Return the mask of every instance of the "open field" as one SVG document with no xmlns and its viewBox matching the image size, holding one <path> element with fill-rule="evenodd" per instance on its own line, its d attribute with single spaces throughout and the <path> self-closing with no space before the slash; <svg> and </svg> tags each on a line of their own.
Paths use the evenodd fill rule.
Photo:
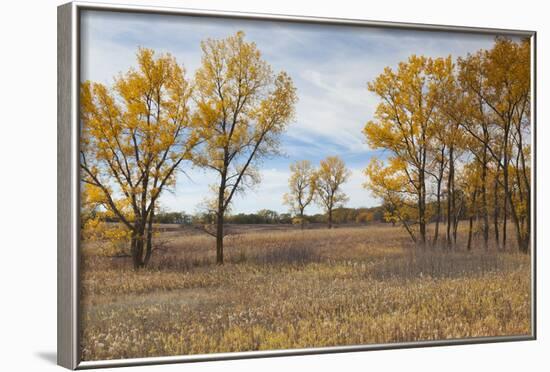
<svg viewBox="0 0 550 372">
<path fill-rule="evenodd" d="M 456 251 L 413 249 L 404 230 L 388 225 L 341 227 L 331 230 L 316 228 L 301 231 L 292 226 L 262 226 L 233 228 L 234 235 L 226 236 L 226 265 L 215 266 L 214 238 L 190 229 L 166 229 L 156 237 L 163 249 L 155 251 L 148 269 L 133 271 L 129 259 L 103 257 L 97 254 L 97 245 L 84 243 L 82 259 L 82 359 L 87 360 L 328 346 L 507 335 L 530 334 L 530 259 L 528 255 L 508 252 Z M 466 238 L 461 231 L 459 243 Z"/>
</svg>

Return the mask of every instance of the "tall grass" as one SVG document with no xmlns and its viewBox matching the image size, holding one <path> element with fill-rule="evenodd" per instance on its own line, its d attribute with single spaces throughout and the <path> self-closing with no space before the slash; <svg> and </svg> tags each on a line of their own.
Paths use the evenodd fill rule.
<svg viewBox="0 0 550 372">
<path fill-rule="evenodd" d="M 84 360 L 289 348 L 314 347 L 470 337 L 527 334 L 530 329 L 530 258 L 522 254 L 487 252 L 476 247 L 473 251 L 413 248 L 402 230 L 386 226 L 374 226 L 365 228 L 343 228 L 331 230 L 252 231 L 226 237 L 226 265 L 215 265 L 214 240 L 208 236 L 185 232 L 167 232 L 160 235 L 167 249 L 156 252 L 149 268 L 135 272 L 127 259 L 101 257 L 93 245 L 84 247 L 81 287 L 82 325 L 81 346 Z"/>
</svg>

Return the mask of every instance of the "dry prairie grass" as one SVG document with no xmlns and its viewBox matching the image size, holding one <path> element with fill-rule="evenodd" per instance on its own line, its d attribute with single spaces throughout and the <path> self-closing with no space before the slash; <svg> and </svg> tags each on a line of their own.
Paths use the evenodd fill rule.
<svg viewBox="0 0 550 372">
<path fill-rule="evenodd" d="M 530 334 L 530 258 L 521 254 L 472 251 L 413 250 L 401 229 L 387 226 L 371 226 L 359 228 L 296 230 L 253 230 L 228 237 L 226 241 L 227 265 L 214 266 L 213 238 L 187 231 L 162 233 L 160 238 L 166 240 L 166 250 L 156 252 L 150 269 L 134 272 L 125 260 L 96 256 L 93 245 L 84 247 L 82 278 L 82 358 L 86 360 L 274 349 L 312 347 L 488 336 Z"/>
</svg>

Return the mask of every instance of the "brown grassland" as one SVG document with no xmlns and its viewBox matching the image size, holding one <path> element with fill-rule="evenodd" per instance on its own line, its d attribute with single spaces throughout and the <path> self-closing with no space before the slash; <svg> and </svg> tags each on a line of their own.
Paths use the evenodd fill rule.
<svg viewBox="0 0 550 372">
<path fill-rule="evenodd" d="M 311 228 L 303 231 L 291 226 L 249 226 L 234 228 L 235 234 L 226 237 L 226 265 L 215 265 L 215 239 L 190 228 L 180 228 L 162 232 L 156 237 L 159 246 L 148 268 L 134 271 L 130 259 L 104 257 L 99 254 L 98 243 L 83 243 L 81 289 L 81 351 L 83 360 L 90 360 L 274 349 L 300 348 L 507 335 L 530 334 L 530 257 L 526 254 L 478 250 L 413 249 L 406 233 L 400 228 L 386 224 L 332 229 Z M 459 243 L 465 240 L 464 232 L 459 233 Z"/>
</svg>

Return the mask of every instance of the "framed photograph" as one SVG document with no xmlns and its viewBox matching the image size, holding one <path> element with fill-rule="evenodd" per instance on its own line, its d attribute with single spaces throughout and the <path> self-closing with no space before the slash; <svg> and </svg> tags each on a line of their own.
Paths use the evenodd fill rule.
<svg viewBox="0 0 550 372">
<path fill-rule="evenodd" d="M 535 122 L 536 32 L 338 19 L 72 2 L 58 7 L 58 364 L 71 369 L 246 358 L 526 340 L 536 339 Z"/>
</svg>

